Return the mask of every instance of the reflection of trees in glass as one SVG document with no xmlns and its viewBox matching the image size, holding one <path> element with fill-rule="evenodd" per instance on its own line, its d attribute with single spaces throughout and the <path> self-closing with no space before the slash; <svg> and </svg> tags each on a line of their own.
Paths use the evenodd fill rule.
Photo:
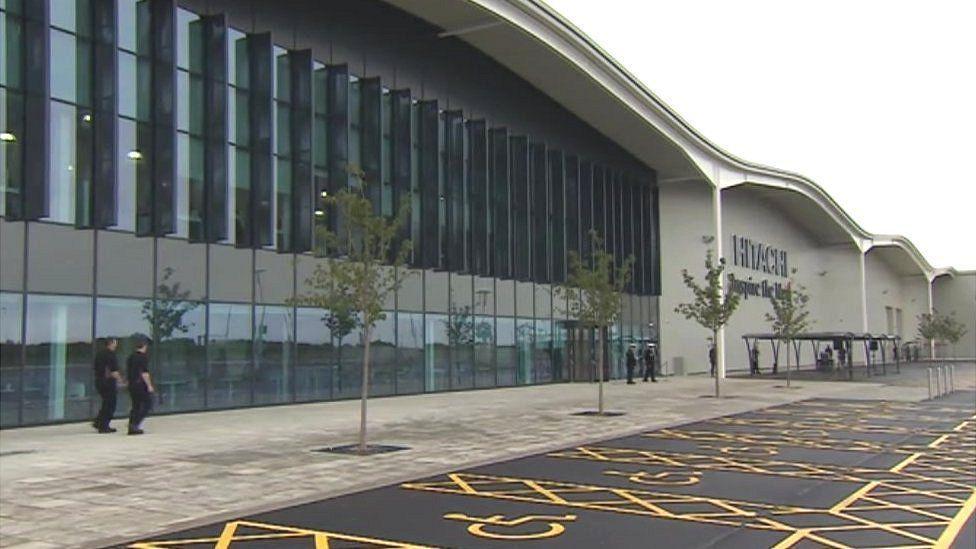
<svg viewBox="0 0 976 549">
<path fill-rule="evenodd" d="M 477 322 L 474 326 L 474 339 L 476 343 L 485 344 L 491 344 L 493 339 L 493 326 L 490 320 L 482 319 Z"/>
<path fill-rule="evenodd" d="M 447 320 L 443 321 L 447 330 L 448 339 L 451 346 L 473 343 L 475 339 L 475 326 L 471 306 L 466 305 L 459 308 L 453 304 L 449 308 L 449 315 Z"/>
<path fill-rule="evenodd" d="M 342 342 L 346 336 L 350 334 L 359 324 L 359 318 L 350 309 L 343 307 L 339 307 L 327 312 L 322 318 L 322 320 L 329 332 L 330 342 L 336 354 L 337 374 L 338 389 L 341 393 L 343 384 L 342 367 L 343 363 L 342 358 Z"/>
<path fill-rule="evenodd" d="M 190 290 L 181 290 L 179 282 L 169 282 L 174 272 L 173 268 L 166 266 L 163 270 L 163 277 L 157 286 L 155 302 L 150 299 L 144 301 L 142 307 L 142 316 L 148 322 L 155 334 L 157 339 L 162 340 L 170 338 L 176 333 L 187 333 L 192 324 L 184 324 L 184 316 L 197 307 L 198 303 L 187 300 L 190 295 Z"/>
</svg>

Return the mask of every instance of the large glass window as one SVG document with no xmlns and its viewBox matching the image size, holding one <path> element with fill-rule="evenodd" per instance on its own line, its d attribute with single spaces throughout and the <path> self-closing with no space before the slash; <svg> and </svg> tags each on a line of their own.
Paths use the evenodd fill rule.
<svg viewBox="0 0 976 549">
<path fill-rule="evenodd" d="M 251 306 L 246 304 L 218 304 L 210 304 L 209 315 L 209 343 L 208 408 L 215 408 L 247 405 L 251 403 L 252 378 L 251 365 Z"/>
<path fill-rule="evenodd" d="M 205 407 L 205 386 L 207 378 L 205 341 L 206 337 L 206 307 L 202 303 L 179 299 L 173 299 L 161 294 L 156 300 L 155 306 L 148 300 L 142 303 L 141 316 L 148 320 L 154 320 L 155 328 L 153 332 L 156 343 L 151 351 L 154 370 L 152 374 L 159 393 L 160 409 L 164 411 L 199 409 Z"/>
<path fill-rule="evenodd" d="M 424 332 L 423 315 L 418 313 L 398 312 L 397 317 L 397 390 L 398 394 L 405 394 L 418 393 L 424 391 Z"/>
<path fill-rule="evenodd" d="M 551 382 L 553 379 L 553 363 L 551 351 L 552 339 L 552 321 L 549 319 L 537 319 L 535 322 L 534 360 L 535 364 L 535 382 L 540 383 Z"/>
<path fill-rule="evenodd" d="M 491 387 L 496 385 L 495 365 L 494 360 L 495 340 L 495 318 L 488 316 L 476 316 L 473 321 L 474 353 L 475 387 Z"/>
<path fill-rule="evenodd" d="M 518 363 L 518 354 L 516 344 L 516 328 L 515 319 L 510 317 L 496 317 L 496 362 L 498 386 L 508 386 L 516 384 L 516 370 Z"/>
<path fill-rule="evenodd" d="M 72 224 L 75 219 L 75 201 L 76 125 L 76 110 L 74 106 L 56 101 L 50 101 L 50 123 L 49 136 L 50 142 L 49 183 L 49 220 Z"/>
<path fill-rule="evenodd" d="M 19 410 L 21 398 L 20 382 L 21 374 L 21 360 L 22 298 L 21 294 L 11 293 L 0 293 L 0 425 L 5 426 L 15 425 L 19 423 Z"/>
<path fill-rule="evenodd" d="M 475 337 L 475 324 L 470 305 L 457 306 L 452 305 L 449 316 L 445 322 L 449 344 L 450 366 L 450 384 L 449 388 L 454 389 L 470 388 L 474 386 L 474 350 L 473 346 Z"/>
<path fill-rule="evenodd" d="M 255 403 L 279 403 L 291 401 L 294 364 L 294 310 L 289 307 L 258 305 L 255 312 L 255 325 L 254 348 L 256 366 L 255 377 Z"/>
<path fill-rule="evenodd" d="M 67 33 L 52 29 L 50 35 L 50 89 L 51 97 L 74 103 L 77 97 L 77 56 L 75 36 Z M 62 2 L 66 5 L 70 2 Z"/>
<path fill-rule="evenodd" d="M 100 340 L 104 338 L 116 338 L 119 343 L 116 353 L 121 375 L 126 376 L 125 369 L 126 359 L 134 350 L 134 334 L 150 335 L 151 331 L 150 323 L 151 315 L 151 302 L 144 302 L 140 300 L 135 300 L 111 298 L 99 298 L 96 303 L 95 321 L 96 325 L 96 337 Z M 122 411 L 128 410 L 128 403 L 123 401 L 119 403 L 117 410 Z M 127 398 L 127 391 L 119 391 L 120 400 Z M 156 369 L 151 369 L 154 376 Z"/>
<path fill-rule="evenodd" d="M 425 391 L 442 391 L 450 389 L 451 378 L 450 373 L 451 368 L 449 316 L 440 314 L 427 314 L 425 318 L 426 322 L 425 333 Z"/>
<path fill-rule="evenodd" d="M 296 400 L 303 401 L 331 399 L 333 394 L 334 354 L 335 345 L 326 324 L 327 312 L 319 309 L 299 308 L 297 312 L 296 346 L 297 350 L 297 358 L 295 376 L 295 388 Z"/>
<path fill-rule="evenodd" d="M 535 328 L 533 319 L 518 318 L 516 326 L 517 364 L 518 364 L 517 377 L 517 383 L 520 385 L 531 384 L 535 382 L 535 367 L 533 359 L 534 334 Z"/>
<path fill-rule="evenodd" d="M 136 202 L 136 174 L 138 159 L 131 158 L 130 152 L 135 151 L 136 147 L 136 124 L 133 120 L 119 117 L 118 122 L 118 142 L 116 166 L 117 173 L 116 204 L 117 228 L 126 231 L 135 231 Z"/>
<path fill-rule="evenodd" d="M 370 394 L 378 396 L 396 394 L 396 370 L 397 366 L 396 351 L 396 324 L 394 312 L 387 312 L 385 319 L 378 321 L 371 331 L 370 362 Z"/>
<path fill-rule="evenodd" d="M 90 297 L 43 295 L 29 295 L 27 301 L 26 363 L 24 368 L 23 397 L 23 421 L 28 424 L 62 420 L 82 419 L 90 417 L 92 400 L 91 377 L 92 346 L 91 335 L 92 301 Z"/>
<path fill-rule="evenodd" d="M 335 398 L 352 398 L 360 396 L 362 384 L 362 333 L 357 325 L 347 331 L 343 329 L 333 334 L 337 346 L 336 373 L 336 385 L 334 393 Z"/>
</svg>

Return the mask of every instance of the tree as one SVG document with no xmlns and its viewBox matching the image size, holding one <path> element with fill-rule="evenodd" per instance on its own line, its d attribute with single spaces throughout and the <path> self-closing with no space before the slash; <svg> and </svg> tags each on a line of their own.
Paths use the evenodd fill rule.
<svg viewBox="0 0 976 549">
<path fill-rule="evenodd" d="M 954 313 L 947 315 L 942 314 L 933 309 L 932 313 L 924 313 L 918 316 L 918 334 L 924 339 L 936 343 L 942 341 L 954 346 L 967 332 L 966 327 L 954 317 Z"/>
<path fill-rule="evenodd" d="M 688 319 L 693 320 L 703 327 L 711 331 L 713 344 L 716 348 L 716 362 L 718 361 L 717 353 L 718 333 L 721 328 L 726 325 L 739 304 L 739 295 L 732 292 L 723 292 L 721 285 L 722 278 L 726 265 L 725 259 L 721 258 L 716 265 L 711 250 L 708 250 L 705 261 L 705 286 L 699 285 L 693 276 L 688 273 L 687 269 L 681 270 L 684 283 L 692 292 L 694 298 L 692 302 L 679 304 L 674 311 Z M 720 377 L 716 364 L 715 381 L 715 396 L 720 397 Z"/>
<path fill-rule="evenodd" d="M 602 246 L 602 240 L 594 229 L 590 233 L 592 256 L 589 261 L 584 261 L 574 250 L 569 253 L 569 275 L 566 282 L 556 288 L 556 293 L 567 305 L 567 314 L 582 325 L 596 330 L 597 336 L 598 406 L 598 414 L 604 415 L 604 370 L 603 366 L 604 348 L 604 331 L 614 324 L 620 315 L 622 303 L 622 295 L 631 277 L 634 257 L 629 256 L 614 270 L 614 255 L 604 250 Z"/>
<path fill-rule="evenodd" d="M 786 343 L 787 351 L 786 361 L 787 387 L 790 387 L 790 364 L 791 346 L 794 338 L 799 334 L 806 331 L 812 322 L 808 320 L 809 312 L 806 307 L 810 297 L 805 293 L 805 287 L 795 282 L 791 275 L 785 287 L 778 289 L 769 298 L 774 313 L 765 313 L 765 319 L 771 323 L 771 328 L 778 338 Z M 793 268 L 792 275 L 796 274 L 797 270 Z"/>
<path fill-rule="evenodd" d="M 318 237 L 325 240 L 326 248 L 340 257 L 319 263 L 306 282 L 314 291 L 296 298 L 297 303 L 322 308 L 331 312 L 324 318 L 327 326 L 342 329 L 361 326 L 363 335 L 362 380 L 358 450 L 361 455 L 367 452 L 366 434 L 371 332 L 377 321 L 384 320 L 383 303 L 402 286 L 403 278 L 397 275 L 398 267 L 403 264 L 411 249 L 409 240 L 397 242 L 409 210 L 409 202 L 403 201 L 394 217 L 390 218 L 375 214 L 366 190 L 366 181 L 361 172 L 351 168 L 350 173 L 360 178 L 360 185 L 342 190 L 324 199 L 327 212 L 340 220 L 338 231 L 322 226 L 317 233 Z M 396 243 L 396 252 L 391 251 Z"/>
<path fill-rule="evenodd" d="M 943 317 L 942 330 L 942 338 L 951 345 L 953 349 L 953 357 L 955 357 L 955 345 L 967 332 L 966 326 L 955 318 L 955 311 L 949 315 Z"/>
<path fill-rule="evenodd" d="M 197 303 L 188 300 L 191 292 L 180 288 L 180 282 L 168 283 L 175 270 L 170 267 L 164 267 L 162 279 L 157 286 L 155 300 L 148 299 L 143 302 L 141 312 L 143 317 L 149 324 L 157 339 L 161 341 L 170 338 L 176 333 L 186 333 L 190 326 L 184 323 L 183 319 L 186 314 L 197 307 Z"/>
</svg>

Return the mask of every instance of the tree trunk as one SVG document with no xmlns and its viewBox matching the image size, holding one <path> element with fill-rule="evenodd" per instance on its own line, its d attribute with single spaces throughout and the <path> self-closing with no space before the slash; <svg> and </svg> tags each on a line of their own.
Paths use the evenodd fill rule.
<svg viewBox="0 0 976 549">
<path fill-rule="evenodd" d="M 714 368 L 715 388 L 715 397 L 720 399 L 720 379 L 719 364 L 718 337 L 717 338 L 718 331 L 713 329 L 713 345 L 715 352 Z"/>
<path fill-rule="evenodd" d="M 367 404 L 369 384 L 369 364 L 370 342 L 370 328 L 366 327 L 364 330 L 364 348 L 362 368 L 361 405 L 360 416 L 359 447 L 359 454 L 366 454 Z"/>
<path fill-rule="evenodd" d="M 604 360 L 604 351 L 603 332 L 602 327 L 597 329 L 597 349 L 598 387 L 598 414 L 603 416 L 604 410 L 604 389 L 603 385 L 604 377 L 604 368 L 603 364 Z"/>
</svg>

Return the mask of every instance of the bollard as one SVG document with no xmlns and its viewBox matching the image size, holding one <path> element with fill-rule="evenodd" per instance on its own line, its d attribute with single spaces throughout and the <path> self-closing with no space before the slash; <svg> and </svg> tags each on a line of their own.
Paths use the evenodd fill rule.
<svg viewBox="0 0 976 549">
<path fill-rule="evenodd" d="M 932 368 L 927 368 L 928 392 L 928 400 L 932 400 L 933 396 L 933 375 Z"/>
</svg>

